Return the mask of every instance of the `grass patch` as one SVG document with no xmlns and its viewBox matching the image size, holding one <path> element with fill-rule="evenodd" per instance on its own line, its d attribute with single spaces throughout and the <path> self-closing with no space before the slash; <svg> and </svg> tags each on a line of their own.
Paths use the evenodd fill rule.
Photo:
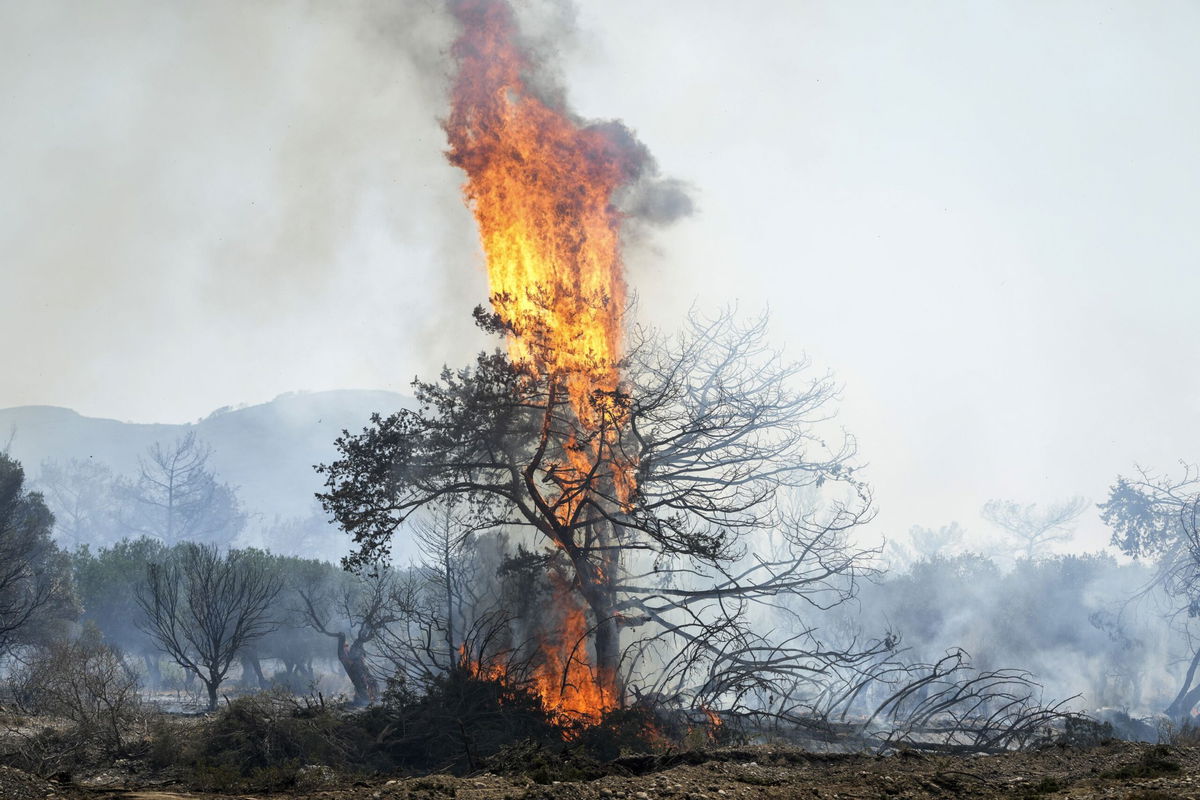
<svg viewBox="0 0 1200 800">
<path fill-rule="evenodd" d="M 1179 773 L 1182 769 L 1181 765 L 1170 757 L 1172 752 L 1165 746 L 1159 745 L 1147 749 L 1137 761 L 1101 773 L 1101 777 L 1127 780 L 1158 777 Z"/>
<path fill-rule="evenodd" d="M 1067 789 L 1069 785 L 1067 781 L 1049 776 L 1044 776 L 1035 784 L 1024 789 L 1022 796 L 1025 798 L 1037 798 L 1052 794 Z"/>
</svg>

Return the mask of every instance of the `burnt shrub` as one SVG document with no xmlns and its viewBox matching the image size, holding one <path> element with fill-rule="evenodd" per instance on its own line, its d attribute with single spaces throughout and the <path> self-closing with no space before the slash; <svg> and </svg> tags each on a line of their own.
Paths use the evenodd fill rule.
<svg viewBox="0 0 1200 800">
<path fill-rule="evenodd" d="M 583 727 L 573 736 L 573 740 L 588 757 L 601 761 L 610 761 L 624 755 L 658 752 L 671 746 L 681 738 L 668 721 L 648 707 L 634 704 L 631 708 L 610 710 L 597 724 Z"/>
<path fill-rule="evenodd" d="M 522 686 L 475 675 L 464 669 L 455 669 L 431 680 L 422 693 L 414 693 L 401 686 L 394 686 L 387 693 L 383 704 L 360 713 L 360 719 L 368 733 L 379 743 L 386 761 L 403 770 L 461 772 L 477 769 L 504 747 L 519 742 L 536 742 L 548 747 L 562 744 L 563 735 L 541 703 L 540 698 Z"/>
<path fill-rule="evenodd" d="M 19 707 L 27 713 L 67 720 L 71 723 L 72 732 L 100 747 L 106 755 L 120 755 L 125 748 L 130 730 L 142 716 L 138 680 L 126 664 L 119 650 L 103 642 L 97 630 L 90 628 L 77 640 L 60 640 L 32 650 L 10 675 L 10 690 Z"/>
<path fill-rule="evenodd" d="M 363 771 L 371 768 L 373 744 L 352 716 L 312 698 L 297 698 L 282 691 L 269 691 L 232 700 L 193 733 L 188 745 L 181 749 L 176 766 L 182 766 L 189 783 L 195 787 L 209 791 L 284 789 L 294 785 L 301 768 L 310 765 L 321 765 L 340 771 Z M 166 749 L 152 746 L 152 751 Z"/>
<path fill-rule="evenodd" d="M 95 629 L 88 629 L 77 639 L 61 639 L 27 649 L 9 675 L 7 689 L 17 708 L 33 719 L 5 726 L 8 732 L 0 758 L 9 765 L 44 775 L 107 763 L 141 747 L 141 731 L 148 716 L 140 702 L 138 681 L 117 649 L 105 643 Z"/>
<path fill-rule="evenodd" d="M 590 781 L 608 774 L 608 770 L 578 746 L 563 746 L 562 742 L 550 747 L 541 742 L 527 740 L 503 747 L 486 761 L 487 770 L 495 774 L 526 777 L 538 784 L 547 785 L 556 782 Z"/>
<path fill-rule="evenodd" d="M 1144 750 L 1137 761 L 1101 773 L 1101 777 L 1123 779 L 1134 779 L 1151 778 L 1178 773 L 1182 770 L 1182 765 L 1174 759 L 1170 748 L 1164 745 L 1155 745 Z"/>
<path fill-rule="evenodd" d="M 563 734 L 546 713 L 537 696 L 501 681 L 483 679 L 458 669 L 431 681 L 420 695 L 397 687 L 388 692 L 383 703 L 364 709 L 352 709 L 275 690 L 234 699 L 194 730 L 186 744 L 179 748 L 177 736 L 165 728 L 154 733 L 149 750 L 165 761 L 173 749 L 177 754 L 171 766 L 180 767 L 189 785 L 207 791 L 276 790 L 294 788 L 306 770 L 321 768 L 345 775 L 441 772 L 465 772 L 477 769 L 503 748 L 522 741 L 550 750 L 563 747 Z"/>
<path fill-rule="evenodd" d="M 489 771 L 525 775 L 539 782 L 586 780 L 606 773 L 601 763 L 627 754 L 659 752 L 678 742 L 663 731 L 670 728 L 649 709 L 641 706 L 609 712 L 597 725 L 570 724 L 544 708 L 539 696 L 522 685 L 480 676 L 465 669 L 456 669 L 428 681 L 418 693 L 400 684 L 390 687 L 382 703 L 362 710 L 324 704 L 320 699 L 300 698 L 278 690 L 234 699 L 193 730 L 182 744 L 177 731 L 162 725 L 153 731 L 149 750 L 156 765 L 178 767 L 187 783 L 197 789 L 219 792 L 298 789 L 306 776 L 333 774 L 348 777 L 376 774 Z"/>
</svg>

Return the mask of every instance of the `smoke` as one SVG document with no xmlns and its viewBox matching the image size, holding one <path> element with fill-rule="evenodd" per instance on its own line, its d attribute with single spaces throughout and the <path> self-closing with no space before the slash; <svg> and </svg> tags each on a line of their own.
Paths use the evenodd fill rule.
<svg viewBox="0 0 1200 800">
<path fill-rule="evenodd" d="M 511 13 L 517 25 L 517 43 L 526 59 L 526 68 L 521 77 L 524 87 L 547 106 L 566 113 L 580 126 L 603 130 L 607 139 L 627 155 L 628 163 L 635 165 L 635 172 L 614 201 L 624 217 L 626 239 L 639 239 L 645 226 L 665 226 L 691 214 L 695 208 L 688 186 L 682 181 L 662 176 L 650 150 L 625 123 L 619 120 L 588 120 L 571 110 L 563 63 L 566 52 L 580 47 L 576 5 L 568 0 L 528 0 L 514 4 L 508 0 L 449 0 L 449 7 L 457 19 L 468 20 L 477 15 L 495 11 Z"/>
<path fill-rule="evenodd" d="M 403 390 L 413 374 L 464 360 L 479 346 L 467 314 L 488 294 L 475 229 L 459 191 L 463 176 L 444 160 L 447 90 L 454 66 L 448 50 L 458 30 L 445 0 L 270 4 L 218 2 L 179 6 L 141 0 L 104 8 L 50 0 L 39 4 L 5 4 L 0 32 L 0 83 L 8 112 L 0 163 L 8 179 L 0 193 L 0 241 L 6 264 L 0 314 L 9 332 L 39 330 L 38 346 L 13 355 L 12 380 L 1 404 L 58 403 L 96 414 L 145 419 L 195 418 L 228 402 L 265 400 L 287 390 L 367 386 Z M 578 43 L 573 4 L 538 0 L 516 6 L 535 69 L 529 80 L 539 94 L 565 104 L 562 56 Z M 667 222 L 691 209 L 681 185 L 660 179 L 648 156 L 640 179 L 621 200 L 632 224 Z"/>
</svg>

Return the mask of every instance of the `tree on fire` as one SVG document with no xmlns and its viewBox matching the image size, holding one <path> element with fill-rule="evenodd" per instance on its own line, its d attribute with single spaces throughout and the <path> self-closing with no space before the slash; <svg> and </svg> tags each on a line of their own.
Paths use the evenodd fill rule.
<svg viewBox="0 0 1200 800">
<path fill-rule="evenodd" d="M 370 427 L 336 441 L 342 458 L 320 468 L 328 482 L 321 501 L 358 545 L 346 566 L 359 569 L 387 556 L 392 537 L 411 514 L 454 496 L 469 513 L 469 529 L 525 535 L 559 601 L 559 690 L 564 697 L 584 679 L 571 671 L 591 657 L 601 710 L 619 705 L 630 691 L 702 701 L 772 687 L 774 679 L 814 679 L 838 660 L 854 662 L 868 653 L 823 652 L 800 623 L 781 645 L 754 634 L 746 618 L 753 606 L 790 610 L 839 603 L 854 593 L 854 579 L 868 569 L 845 535 L 871 512 L 868 490 L 853 475 L 854 440 L 847 435 L 832 444 L 818 436 L 819 424 L 829 419 L 836 388 L 828 376 L 805 378 L 806 363 L 786 361 L 764 342 L 765 319 L 743 326 L 727 311 L 710 318 L 694 313 L 677 337 L 640 332 L 624 363 L 625 382 L 615 391 L 593 390 L 582 422 L 562 376 L 542 374 L 500 352 L 481 354 L 471 368 L 444 371 L 439 381 L 414 383 L 420 408 L 373 419 Z M 822 510 L 787 502 L 796 493 L 840 485 L 844 492 Z M 477 321 L 490 332 L 505 333 L 502 322 L 477 308 Z"/>
</svg>

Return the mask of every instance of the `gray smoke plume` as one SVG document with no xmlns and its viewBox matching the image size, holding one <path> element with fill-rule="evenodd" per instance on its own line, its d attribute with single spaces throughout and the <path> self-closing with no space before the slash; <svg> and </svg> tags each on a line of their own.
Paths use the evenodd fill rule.
<svg viewBox="0 0 1200 800">
<path fill-rule="evenodd" d="M 96 414 L 168 421 L 194 418 L 231 401 L 263 401 L 285 390 L 370 386 L 404 391 L 411 376 L 463 361 L 478 347 L 468 311 L 488 295 L 476 231 L 459 189 L 464 177 L 444 159 L 447 90 L 454 66 L 448 52 L 457 30 L 445 0 L 343 0 L 339 2 L 270 4 L 231 2 L 173 5 L 140 0 L 104 7 L 49 0 L 0 6 L 0 91 L 6 99 L 4 147 L 0 148 L 0 245 L 6 257 L 0 311 L 7 332 L 38 330 L 37 346 L 14 352 L 0 406 L 51 402 Z M 572 4 L 539 0 L 517 4 L 523 31 L 535 56 L 537 91 L 565 100 L 561 55 L 576 43 Z M 652 168 L 621 202 L 636 220 L 665 221 L 691 207 L 676 184 L 658 181 Z"/>
</svg>

